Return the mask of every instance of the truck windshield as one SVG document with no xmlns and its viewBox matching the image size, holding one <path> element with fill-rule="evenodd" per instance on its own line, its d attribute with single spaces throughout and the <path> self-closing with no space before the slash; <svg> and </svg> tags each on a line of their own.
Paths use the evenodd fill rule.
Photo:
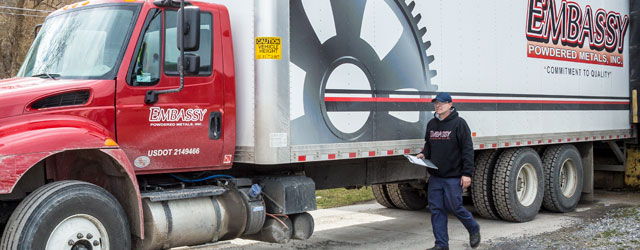
<svg viewBox="0 0 640 250">
<path fill-rule="evenodd" d="M 45 77 L 54 79 L 63 78 L 96 79 L 114 79 L 118 69 L 117 65 L 121 60 L 131 29 L 135 22 L 134 18 L 138 9 L 136 5 L 127 5 L 107 6 L 102 6 L 83 8 L 66 12 L 48 18 L 42 28 L 29 51 L 23 64 L 16 77 Z"/>
</svg>

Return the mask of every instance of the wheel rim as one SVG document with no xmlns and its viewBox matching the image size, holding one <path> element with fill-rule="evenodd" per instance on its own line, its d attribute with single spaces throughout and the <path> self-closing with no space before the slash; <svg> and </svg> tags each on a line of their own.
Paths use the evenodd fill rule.
<svg viewBox="0 0 640 250">
<path fill-rule="evenodd" d="M 537 195 L 538 184 L 537 181 L 537 175 L 534 167 L 531 163 L 527 163 L 520 167 L 518 172 L 516 184 L 516 192 L 519 202 L 524 206 L 529 206 L 534 202 Z"/>
<path fill-rule="evenodd" d="M 559 182 L 560 189 L 563 195 L 568 198 L 572 197 L 574 195 L 577 188 L 577 172 L 575 163 L 570 159 L 566 159 L 563 163 L 560 170 L 560 175 Z"/>
<path fill-rule="evenodd" d="M 65 219 L 57 225 L 51 234 L 47 242 L 46 249 L 51 250 L 58 249 L 81 250 L 96 250 L 109 249 L 108 243 L 109 241 L 106 229 L 100 221 L 91 215 L 83 214 L 76 214 Z"/>
</svg>

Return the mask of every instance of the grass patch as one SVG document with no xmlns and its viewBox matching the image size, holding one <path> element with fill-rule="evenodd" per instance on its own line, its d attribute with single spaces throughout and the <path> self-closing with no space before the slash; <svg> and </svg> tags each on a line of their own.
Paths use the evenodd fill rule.
<svg viewBox="0 0 640 250">
<path fill-rule="evenodd" d="M 316 202 L 318 209 L 323 209 L 350 205 L 372 200 L 374 199 L 371 189 L 367 187 L 361 187 L 363 188 L 352 189 L 338 188 L 334 189 L 322 190 L 316 190 Z"/>
<path fill-rule="evenodd" d="M 611 229 L 613 230 L 608 230 L 601 233 L 597 235 L 596 234 L 596 238 L 608 239 L 615 236 L 622 235 L 615 229 Z"/>
</svg>

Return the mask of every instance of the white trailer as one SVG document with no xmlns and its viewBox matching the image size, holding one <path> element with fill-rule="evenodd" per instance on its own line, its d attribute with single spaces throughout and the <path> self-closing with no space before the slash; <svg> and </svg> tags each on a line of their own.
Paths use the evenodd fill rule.
<svg viewBox="0 0 640 250">
<path fill-rule="evenodd" d="M 426 123 L 432 118 L 431 98 L 439 91 L 451 92 L 455 106 L 471 127 L 477 158 L 472 196 L 481 216 L 517 221 L 532 220 L 543 202 L 549 210 L 563 212 L 575 208 L 582 191 L 590 194 L 593 186 L 592 162 L 583 162 L 589 155 L 591 142 L 631 139 L 636 137 L 630 118 L 629 51 L 629 1 L 578 1 L 534 0 L 481 2 L 477 1 L 425 1 L 379 0 L 358 1 L 302 0 L 281 1 L 273 0 L 217 0 L 229 8 L 233 33 L 237 73 L 238 118 L 237 163 L 284 166 L 301 171 L 314 178 L 318 188 L 393 183 L 373 186 L 376 197 L 384 206 L 416 209 L 424 207 L 426 172 L 406 164 L 398 155 L 419 153 L 423 146 Z M 266 57 L 259 44 L 260 38 L 276 38 L 280 42 L 274 57 Z M 418 191 L 398 193 L 410 186 Z M 403 197 L 416 203 L 402 202 Z M 512 160 L 531 158 L 522 162 Z"/>
</svg>

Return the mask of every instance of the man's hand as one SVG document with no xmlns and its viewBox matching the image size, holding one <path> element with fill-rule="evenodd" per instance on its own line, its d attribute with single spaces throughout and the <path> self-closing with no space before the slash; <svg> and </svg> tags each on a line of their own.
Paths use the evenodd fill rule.
<svg viewBox="0 0 640 250">
<path fill-rule="evenodd" d="M 468 188 L 470 186 L 471 182 L 471 178 L 467 176 L 462 176 L 461 179 L 461 185 L 463 189 Z"/>
<path fill-rule="evenodd" d="M 424 159 L 425 158 L 424 154 L 420 153 L 417 155 L 415 156 L 420 159 Z"/>
</svg>

